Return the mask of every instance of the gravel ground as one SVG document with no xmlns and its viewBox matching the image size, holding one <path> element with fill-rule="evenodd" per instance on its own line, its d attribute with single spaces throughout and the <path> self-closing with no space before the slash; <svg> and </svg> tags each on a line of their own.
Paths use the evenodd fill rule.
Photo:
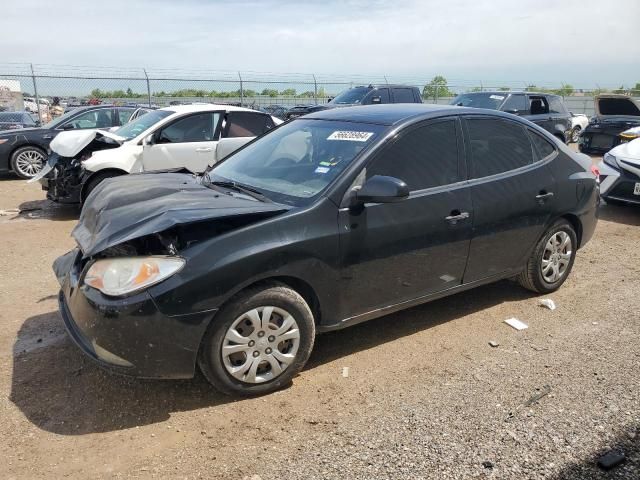
<svg viewBox="0 0 640 480">
<path fill-rule="evenodd" d="M 640 228 L 640 208 L 604 206 L 594 239 L 579 254 L 567 284 L 551 296 L 559 308 L 553 311 L 538 306 L 539 298 L 509 282 L 500 282 L 318 338 L 309 365 L 286 390 L 261 398 L 237 400 L 217 394 L 200 376 L 191 381 L 143 381 L 115 376 L 99 369 L 83 357 L 67 338 L 56 305 L 57 283 L 49 267 L 54 259 L 74 246 L 69 234 L 78 216 L 74 208 L 59 208 L 45 201 L 38 187 L 7 176 L 0 178 L 0 355 L 0 478 L 106 478 L 355 479 L 364 478 L 633 479 L 640 479 Z M 626 462 L 606 473 L 596 467 L 598 456 L 615 449 L 625 452 Z M 530 325 L 526 331 L 516 331 L 502 322 L 513 315 Z"/>
</svg>

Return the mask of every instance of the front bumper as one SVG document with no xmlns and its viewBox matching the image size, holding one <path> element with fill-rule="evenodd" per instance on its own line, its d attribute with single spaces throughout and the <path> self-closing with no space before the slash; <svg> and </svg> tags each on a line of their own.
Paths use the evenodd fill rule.
<svg viewBox="0 0 640 480">
<path fill-rule="evenodd" d="M 636 204 L 640 204 L 640 195 L 635 195 L 636 188 L 636 184 L 640 184 L 640 177 L 623 169 L 616 169 L 601 161 L 598 165 L 600 172 L 600 189 L 602 198 L 612 200 Z"/>
<path fill-rule="evenodd" d="M 83 264 L 79 250 L 70 255 L 67 264 L 74 262 L 64 277 L 55 271 L 62 283 L 59 299 L 60 312 L 70 337 L 81 350 L 100 365 L 121 374 L 145 378 L 162 378 L 166 379 L 191 378 L 194 374 L 198 349 L 203 335 L 215 311 L 176 316 L 167 316 L 160 311 L 151 295 L 146 290 L 128 297 L 116 298 L 108 297 L 96 290 L 81 284 Z"/>
</svg>

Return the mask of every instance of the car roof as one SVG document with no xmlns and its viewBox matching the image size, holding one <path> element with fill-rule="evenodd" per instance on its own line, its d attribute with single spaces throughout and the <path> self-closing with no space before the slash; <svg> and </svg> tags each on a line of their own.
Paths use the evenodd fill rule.
<svg viewBox="0 0 640 480">
<path fill-rule="evenodd" d="M 255 112 L 257 111 L 248 108 L 222 104 L 189 104 L 187 105 L 174 105 L 160 109 L 170 111 L 177 113 L 187 113 L 205 111 L 217 111 L 221 110 L 228 111 L 238 111 Z"/>
<path fill-rule="evenodd" d="M 488 90 L 484 90 L 480 92 L 465 92 L 460 95 L 468 95 L 491 94 L 500 95 L 519 94 L 523 94 L 543 96 L 559 96 L 559 95 L 552 93 L 539 92 L 529 91 L 516 91 Z"/>
<path fill-rule="evenodd" d="M 317 120 L 348 121 L 391 126 L 404 121 L 413 119 L 418 120 L 450 114 L 454 115 L 469 114 L 482 114 L 512 118 L 514 116 L 493 110 L 446 105 L 426 104 L 408 103 L 406 104 L 389 104 L 334 108 L 304 115 L 300 120 L 310 119 Z"/>
</svg>

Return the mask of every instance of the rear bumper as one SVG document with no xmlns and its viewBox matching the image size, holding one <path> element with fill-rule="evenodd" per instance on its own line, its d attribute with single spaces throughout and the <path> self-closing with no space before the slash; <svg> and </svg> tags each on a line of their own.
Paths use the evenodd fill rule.
<svg viewBox="0 0 640 480">
<path fill-rule="evenodd" d="M 59 294 L 59 309 L 70 338 L 89 357 L 103 367 L 121 374 L 145 378 L 155 378 L 172 379 L 193 377 L 200 342 L 214 311 L 171 317 L 160 312 L 152 298 L 146 291 L 128 297 L 111 298 L 94 289 L 81 285 L 78 254 L 71 269 L 62 279 L 62 288 Z"/>
</svg>

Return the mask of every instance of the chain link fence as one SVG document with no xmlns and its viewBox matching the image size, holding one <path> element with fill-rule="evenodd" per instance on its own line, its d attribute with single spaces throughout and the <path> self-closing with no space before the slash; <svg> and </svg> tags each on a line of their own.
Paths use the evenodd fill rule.
<svg viewBox="0 0 640 480">
<path fill-rule="evenodd" d="M 593 95 L 606 89 L 580 89 L 571 87 L 570 93 L 566 85 L 555 85 L 530 82 L 486 82 L 455 79 L 444 85 L 427 78 L 350 75 L 346 76 L 310 74 L 283 74 L 252 72 L 199 71 L 134 68 L 88 67 L 39 64 L 6 63 L 0 65 L 0 110 L 27 110 L 38 116 L 42 124 L 50 119 L 50 107 L 54 97 L 58 97 L 63 107 L 103 103 L 162 107 L 178 103 L 192 103 L 196 102 L 232 104 L 256 108 L 277 105 L 287 108 L 297 105 L 325 103 L 342 91 L 355 85 L 384 84 L 388 83 L 417 86 L 423 94 L 423 100 L 427 103 L 447 104 L 458 93 L 472 91 L 504 91 L 517 90 L 556 91 L 562 93 L 568 108 L 575 113 L 593 114 Z M 605 90 L 639 97 L 640 91 L 622 87 L 610 87 Z"/>
</svg>

